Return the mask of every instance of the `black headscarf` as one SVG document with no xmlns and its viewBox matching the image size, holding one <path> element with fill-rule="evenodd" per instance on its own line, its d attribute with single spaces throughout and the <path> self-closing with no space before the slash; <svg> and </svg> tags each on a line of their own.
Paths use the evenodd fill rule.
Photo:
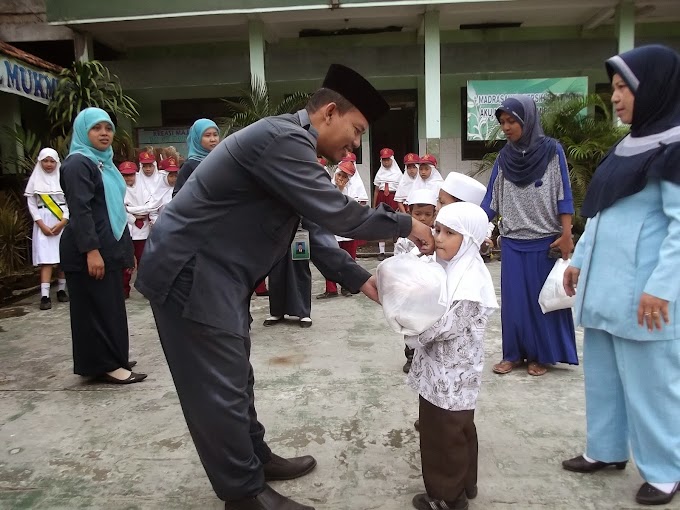
<svg viewBox="0 0 680 510">
<path fill-rule="evenodd" d="M 606 63 L 610 78 L 619 73 L 635 97 L 634 108 L 630 138 L 637 138 L 661 134 L 680 125 L 680 54 L 660 44 L 640 47 L 611 58 Z M 662 139 L 653 149 L 630 156 L 616 154 L 616 146 L 610 150 L 598 167 L 589 186 L 581 211 L 581 216 L 592 217 L 621 199 L 639 192 L 646 186 L 649 178 L 656 178 L 680 184 L 680 143 Z"/>
<path fill-rule="evenodd" d="M 503 171 L 503 176 L 514 184 L 523 187 L 533 183 L 542 178 L 550 162 L 555 157 L 557 144 L 556 140 L 545 135 L 541 126 L 536 104 L 533 99 L 527 96 L 519 95 L 508 97 L 495 112 L 497 118 L 500 123 L 500 116 L 504 112 L 514 117 L 522 125 L 522 135 L 517 142 L 508 141 L 498 154 L 498 162 Z"/>
</svg>

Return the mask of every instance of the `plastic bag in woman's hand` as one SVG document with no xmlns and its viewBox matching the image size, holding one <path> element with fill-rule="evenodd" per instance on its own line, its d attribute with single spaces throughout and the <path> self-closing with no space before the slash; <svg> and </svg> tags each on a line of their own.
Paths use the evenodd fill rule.
<svg viewBox="0 0 680 510">
<path fill-rule="evenodd" d="M 575 302 L 575 296 L 569 297 L 564 289 L 563 280 L 564 274 L 570 263 L 570 259 L 566 260 L 561 258 L 556 261 L 543 286 L 539 295 L 539 304 L 544 314 L 554 311 L 573 307 Z"/>
<path fill-rule="evenodd" d="M 376 275 L 379 298 L 382 305 L 385 317 L 389 325 L 395 332 L 407 335 L 418 335 L 429 328 L 444 315 L 446 308 L 446 272 L 438 263 L 429 258 L 421 258 L 411 253 L 391 257 L 383 262 L 378 266 Z"/>
</svg>

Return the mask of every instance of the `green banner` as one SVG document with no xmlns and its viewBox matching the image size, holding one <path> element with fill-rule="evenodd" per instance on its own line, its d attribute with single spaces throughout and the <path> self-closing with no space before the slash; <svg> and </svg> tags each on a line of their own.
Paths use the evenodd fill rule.
<svg viewBox="0 0 680 510">
<path fill-rule="evenodd" d="M 588 77 L 573 77 L 571 78 L 525 79 L 507 80 L 483 80 L 467 81 L 467 139 L 471 141 L 476 140 L 480 141 L 489 140 L 498 124 L 495 114 L 496 110 L 507 96 L 520 94 L 532 97 L 536 102 L 540 111 L 542 104 L 550 94 L 562 95 L 566 93 L 584 95 L 588 94 Z M 503 139 L 503 133 L 498 129 L 497 139 Z"/>
</svg>

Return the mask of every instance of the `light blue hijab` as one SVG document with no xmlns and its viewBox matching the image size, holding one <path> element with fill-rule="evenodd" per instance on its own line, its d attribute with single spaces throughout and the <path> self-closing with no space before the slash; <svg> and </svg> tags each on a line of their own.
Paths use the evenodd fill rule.
<svg viewBox="0 0 680 510">
<path fill-rule="evenodd" d="M 114 125 L 108 113 L 101 109 L 91 107 L 83 110 L 77 115 L 73 125 L 73 132 L 69 155 L 76 153 L 84 155 L 98 166 L 101 172 L 105 193 L 105 199 L 112 231 L 116 240 L 120 240 L 127 225 L 127 216 L 124 201 L 126 186 L 123 178 L 113 162 L 113 150 L 110 145 L 106 150 L 101 151 L 93 147 L 88 137 L 89 130 L 100 122 L 108 122 L 115 131 Z"/>
<path fill-rule="evenodd" d="M 187 137 L 188 159 L 199 161 L 202 161 L 211 152 L 201 146 L 201 140 L 205 131 L 211 128 L 215 128 L 219 132 L 218 127 L 214 121 L 205 118 L 201 118 L 194 122 L 190 129 Z"/>
</svg>

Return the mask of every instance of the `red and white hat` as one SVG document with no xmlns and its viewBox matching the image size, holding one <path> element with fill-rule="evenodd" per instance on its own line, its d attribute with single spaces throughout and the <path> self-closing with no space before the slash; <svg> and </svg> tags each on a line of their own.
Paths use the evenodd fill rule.
<svg viewBox="0 0 680 510">
<path fill-rule="evenodd" d="M 117 166 L 121 174 L 125 175 L 136 174 L 138 169 L 137 165 L 134 162 L 126 161 Z"/>
<path fill-rule="evenodd" d="M 337 169 L 347 174 L 351 177 L 356 174 L 355 173 L 355 168 L 354 164 L 350 161 L 342 161 L 337 167 Z"/>
<path fill-rule="evenodd" d="M 169 172 L 177 172 L 179 171 L 179 167 L 177 165 L 176 159 L 171 157 L 160 161 L 159 168 L 161 170 L 163 170 Z"/>
<path fill-rule="evenodd" d="M 381 149 L 380 154 L 381 159 L 388 159 L 394 156 L 394 152 L 392 149 L 388 148 L 385 148 Z"/>
<path fill-rule="evenodd" d="M 139 158 L 139 162 L 143 164 L 155 163 L 156 159 L 154 155 L 150 153 L 145 151 L 145 152 L 140 153 Z"/>
<path fill-rule="evenodd" d="M 421 164 L 425 164 L 437 167 L 437 161 L 436 157 L 430 154 L 425 154 L 420 158 L 419 163 Z"/>
<path fill-rule="evenodd" d="M 417 154 L 413 153 L 409 153 L 405 155 L 404 159 L 404 163 L 405 165 L 414 164 L 418 164 L 420 160 L 420 158 Z"/>
<path fill-rule="evenodd" d="M 341 159 L 342 162 L 348 161 L 355 162 L 357 161 L 356 155 L 355 154 L 350 152 L 348 155 Z"/>
</svg>

